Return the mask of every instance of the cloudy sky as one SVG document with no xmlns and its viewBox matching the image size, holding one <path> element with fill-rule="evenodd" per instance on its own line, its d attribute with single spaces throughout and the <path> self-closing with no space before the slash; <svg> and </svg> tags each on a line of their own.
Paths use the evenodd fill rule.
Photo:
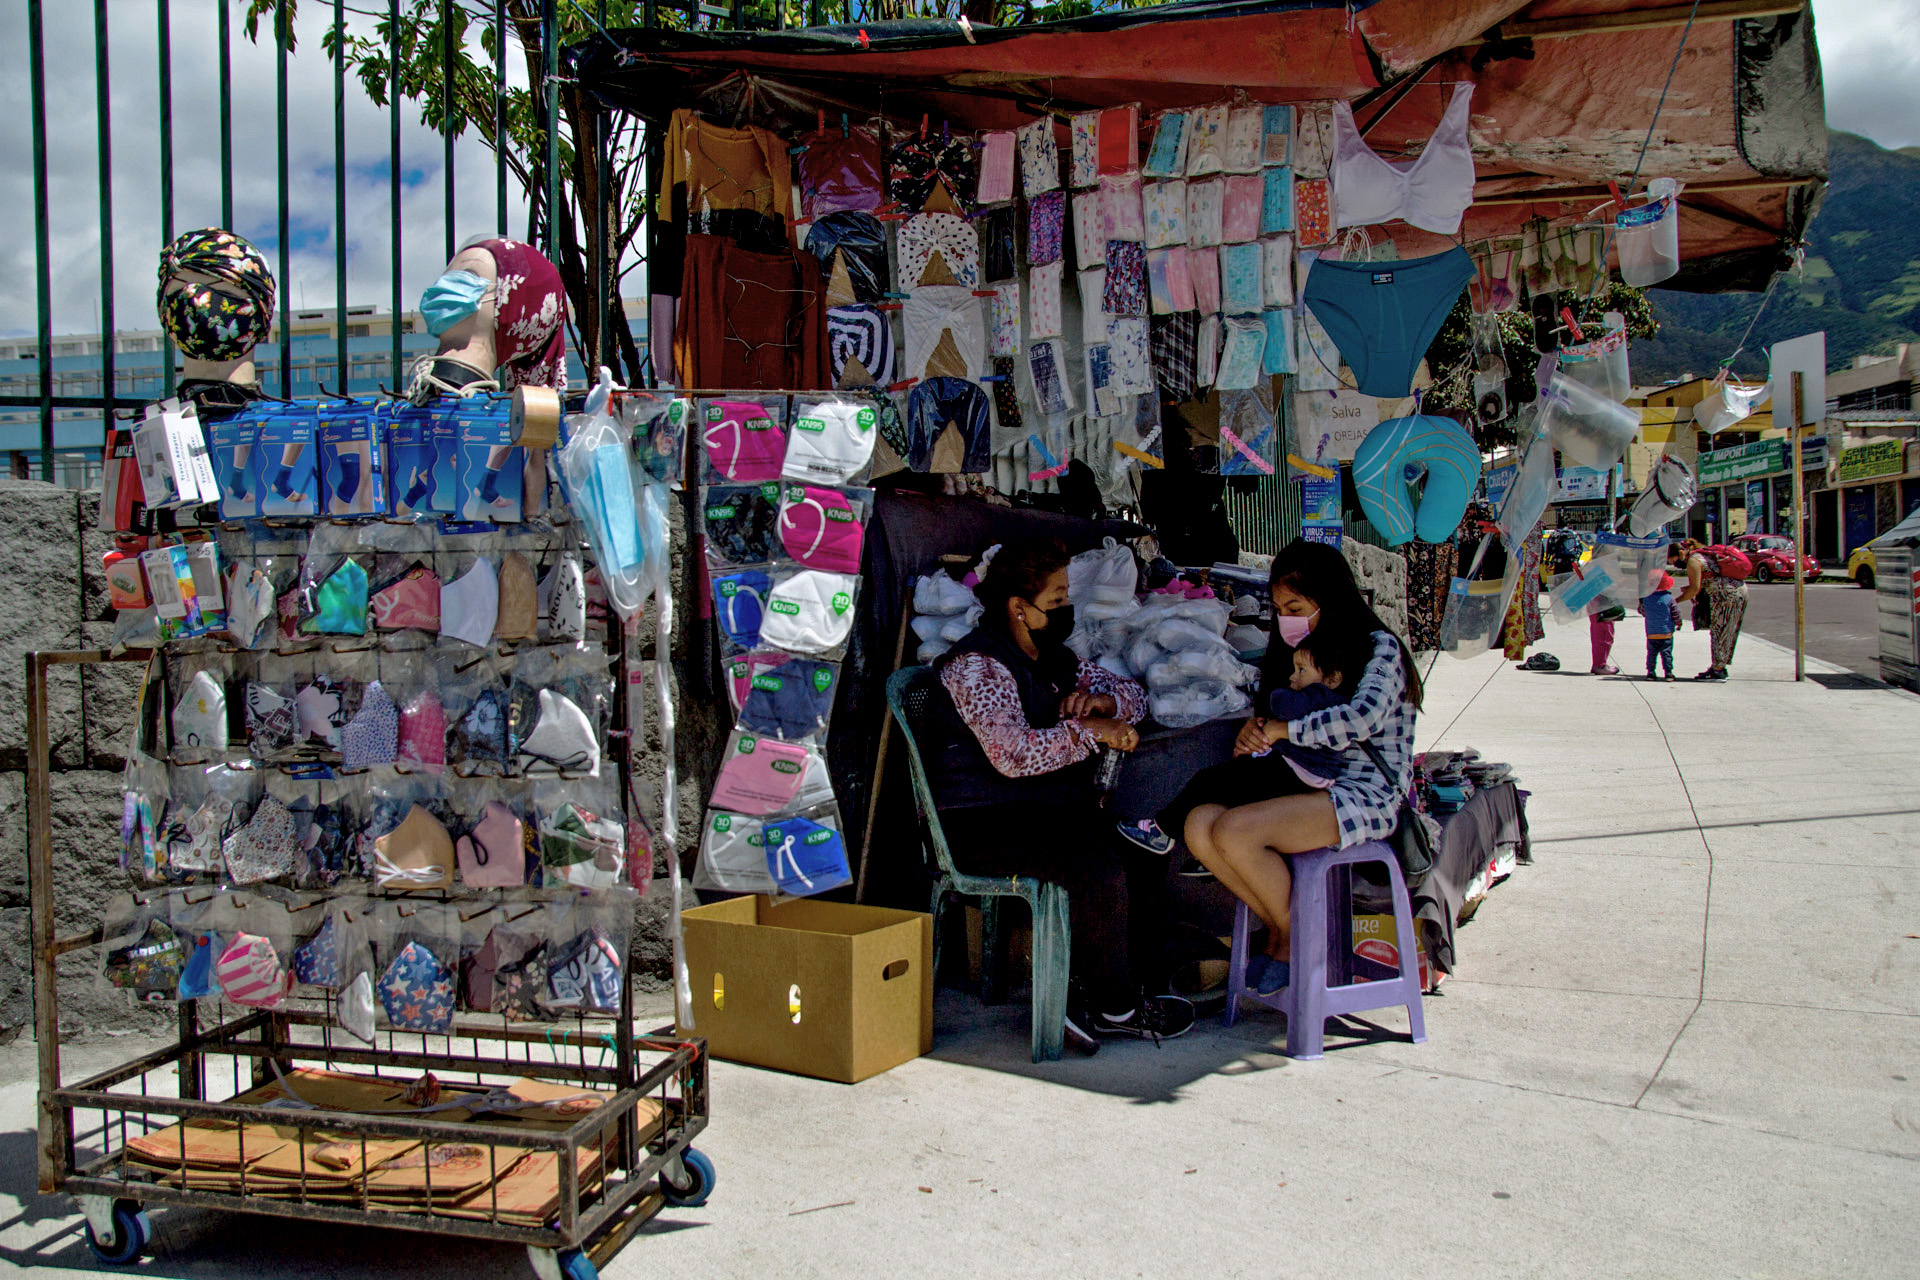
<svg viewBox="0 0 1920 1280">
<path fill-rule="evenodd" d="M 45 3 L 55 333 L 97 328 L 100 279 L 92 5 Z M 159 246 L 156 36 L 151 2 L 109 4 L 111 23 L 116 324 L 120 329 L 152 328 L 155 254 Z M 1815 0 L 1830 123 L 1893 148 L 1920 143 L 1920 43 L 1886 35 L 1920 28 L 1920 0 Z M 332 6 L 303 4 L 298 50 L 290 61 L 291 301 L 296 308 L 332 306 L 334 278 L 332 72 L 319 43 Z M 25 3 L 0 5 L 0 336 L 32 333 L 35 322 L 30 105 Z M 216 224 L 220 211 L 215 0 L 173 0 L 173 94 L 176 230 Z M 349 301 L 390 306 L 387 119 L 350 81 L 347 97 Z M 274 77 L 271 43 L 247 44 L 235 23 L 233 80 L 236 223 L 277 266 Z M 410 307 L 444 262 L 441 143 L 407 104 L 403 109 L 403 304 Z M 495 194 L 492 156 L 471 139 L 456 149 L 456 239 L 493 228 Z M 509 224 L 524 231 L 525 207 L 512 200 Z M 524 84 L 523 67 L 510 55 L 508 76 Z M 349 24 L 371 34 L 371 19 L 349 15 Z"/>
</svg>

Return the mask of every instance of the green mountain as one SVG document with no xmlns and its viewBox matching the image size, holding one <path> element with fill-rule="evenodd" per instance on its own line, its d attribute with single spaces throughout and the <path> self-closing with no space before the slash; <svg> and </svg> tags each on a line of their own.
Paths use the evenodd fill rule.
<svg viewBox="0 0 1920 1280">
<path fill-rule="evenodd" d="M 1825 328 L 1830 369 L 1847 367 L 1858 354 L 1891 354 L 1897 343 L 1920 340 L 1920 176 L 1920 147 L 1891 151 L 1853 134 L 1829 131 L 1831 185 L 1809 229 L 1806 262 L 1778 280 L 1764 312 L 1735 367 L 1739 374 L 1765 376 L 1765 351 L 1772 342 Z M 1737 344 L 1760 303 L 1761 294 L 1696 295 L 1655 289 L 1647 292 L 1661 326 L 1659 337 L 1633 343 L 1633 377 L 1640 385 L 1713 372 Z"/>
</svg>

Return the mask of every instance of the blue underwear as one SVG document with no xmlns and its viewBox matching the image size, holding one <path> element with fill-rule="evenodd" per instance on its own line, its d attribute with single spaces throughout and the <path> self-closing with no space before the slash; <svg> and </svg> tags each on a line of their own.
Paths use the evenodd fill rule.
<svg viewBox="0 0 1920 1280">
<path fill-rule="evenodd" d="M 1378 398 L 1408 397 L 1416 368 L 1468 282 L 1476 274 L 1471 257 L 1458 247 L 1430 257 L 1390 262 L 1351 262 L 1316 259 L 1301 297 L 1324 326 L 1356 376 L 1359 392 Z"/>
<path fill-rule="evenodd" d="M 937 440 L 950 422 L 959 428 L 967 450 L 960 471 L 968 474 L 986 471 L 991 460 L 991 406 L 985 391 L 973 382 L 960 378 L 941 376 L 927 379 L 913 386 L 907 401 L 908 452 L 905 460 L 913 471 L 925 472 L 931 464 Z"/>
</svg>

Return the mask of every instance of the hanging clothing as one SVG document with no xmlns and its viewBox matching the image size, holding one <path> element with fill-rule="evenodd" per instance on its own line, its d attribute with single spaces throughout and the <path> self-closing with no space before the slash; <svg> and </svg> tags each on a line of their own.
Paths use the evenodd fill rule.
<svg viewBox="0 0 1920 1280">
<path fill-rule="evenodd" d="M 911 214 L 924 210 L 937 187 L 944 187 L 956 210 L 969 213 L 978 184 L 978 165 L 970 137 L 942 136 L 934 137 L 912 136 L 894 146 L 889 154 L 891 198 Z"/>
<path fill-rule="evenodd" d="M 688 236 L 682 299 L 675 332 L 675 367 L 682 386 L 709 389 L 831 389 L 833 382 L 827 337 L 825 291 L 818 261 L 810 254 L 762 254 L 743 250 L 719 236 Z"/>
<path fill-rule="evenodd" d="M 793 186 L 787 144 L 771 131 L 756 127 L 728 128 L 704 119 L 692 110 L 682 108 L 674 111 L 664 146 L 664 166 L 656 202 L 656 216 L 667 220 L 675 215 L 671 196 L 674 186 L 685 186 L 686 208 L 695 217 L 709 210 L 750 210 L 758 214 L 784 220 L 792 216 Z"/>
<path fill-rule="evenodd" d="M 1540 569 L 1544 551 L 1543 524 L 1537 524 L 1523 542 L 1519 553 L 1520 561 L 1516 588 L 1502 627 L 1503 652 L 1508 659 L 1518 662 L 1525 657 L 1526 648 L 1545 636 L 1540 606 Z"/>
<path fill-rule="evenodd" d="M 1408 569 L 1407 614 L 1407 635 L 1409 648 L 1417 653 L 1438 649 L 1441 623 L 1452 579 L 1459 565 L 1457 557 L 1459 543 L 1457 534 L 1452 538 L 1437 544 L 1415 540 L 1402 547 Z"/>
<path fill-rule="evenodd" d="M 567 303 L 564 285 L 556 266 L 531 245 L 503 238 L 483 241 L 478 246 L 493 256 L 496 266 L 495 342 L 497 363 L 504 371 L 501 387 L 508 391 L 521 386 L 549 387 L 562 392 L 567 389 L 565 334 Z"/>
<path fill-rule="evenodd" d="M 1334 143 L 1331 164 L 1336 226 L 1345 228 L 1403 220 L 1420 229 L 1449 237 L 1458 233 L 1464 213 L 1473 200 L 1475 169 L 1468 129 L 1473 84 L 1458 84 L 1437 128 L 1417 157 L 1402 165 L 1387 160 L 1367 146 L 1355 123 L 1351 106 L 1343 100 L 1333 104 Z"/>
<path fill-rule="evenodd" d="M 865 129 L 853 128 L 844 133 L 830 128 L 801 138 L 805 148 L 798 160 L 803 215 L 813 219 L 839 211 L 871 212 L 886 201 L 881 177 L 882 157 L 877 137 Z"/>
</svg>

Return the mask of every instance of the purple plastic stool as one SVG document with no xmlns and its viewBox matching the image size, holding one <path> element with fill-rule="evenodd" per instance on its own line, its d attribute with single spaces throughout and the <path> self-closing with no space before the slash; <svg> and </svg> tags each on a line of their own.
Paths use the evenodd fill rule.
<svg viewBox="0 0 1920 1280">
<path fill-rule="evenodd" d="M 1407 888 L 1394 851 L 1382 842 L 1369 842 L 1343 849 L 1326 848 L 1289 857 L 1293 878 L 1290 908 L 1292 961 L 1289 987 L 1268 998 L 1246 988 L 1251 913 L 1245 903 L 1238 903 L 1232 939 L 1225 1023 L 1231 1027 L 1239 1018 L 1242 1002 L 1282 1012 L 1287 1018 L 1286 1055 L 1296 1059 L 1322 1058 L 1324 1026 L 1327 1017 L 1403 1005 L 1408 1009 L 1412 1042 L 1425 1042 L 1416 938 Z M 1398 977 L 1353 983 L 1350 865 L 1369 862 L 1385 863 L 1390 879 L 1399 955 Z M 1338 874 L 1337 891 L 1328 894 L 1328 877 Z"/>
</svg>

